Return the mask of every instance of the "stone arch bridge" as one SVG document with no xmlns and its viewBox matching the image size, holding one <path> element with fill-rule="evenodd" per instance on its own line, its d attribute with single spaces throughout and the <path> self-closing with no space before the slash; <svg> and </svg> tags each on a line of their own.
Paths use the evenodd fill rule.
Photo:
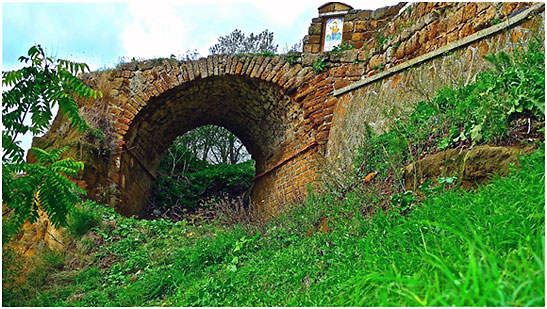
<svg viewBox="0 0 547 309">
<path fill-rule="evenodd" d="M 354 148 L 360 144 L 366 125 L 380 132 L 390 120 L 383 116 L 383 111 L 404 110 L 408 105 L 430 97 L 436 89 L 452 85 L 454 80 L 471 80 L 476 73 L 487 67 L 483 58 L 484 54 L 521 47 L 534 36 L 544 37 L 544 4 L 520 3 L 414 3 L 412 11 L 402 4 L 373 11 L 357 10 L 339 3 L 329 3 L 318 9 L 327 19 L 335 13 L 344 17 L 343 39 L 363 48 L 323 53 L 320 36 L 325 22 L 320 18 L 315 18 L 305 39 L 304 53 L 269 57 L 257 55 L 215 55 L 188 62 L 166 59 L 125 63 L 112 70 L 93 72 L 82 77 L 87 84 L 103 92 L 104 96 L 97 101 L 79 101 L 84 117 L 107 133 L 107 145 L 88 136 L 84 139 L 70 126 L 62 113 L 57 116 L 50 130 L 45 136 L 34 139 L 33 146 L 44 148 L 71 145 L 77 159 L 83 160 L 86 167 L 78 184 L 86 189 L 90 198 L 111 204 L 123 215 L 142 215 L 146 205 L 161 157 L 176 137 L 199 126 L 210 124 L 226 127 L 240 138 L 256 162 L 256 173 L 251 199 L 257 210 L 278 207 L 306 190 L 306 184 L 315 184 L 320 174 L 318 163 L 325 157 L 330 164 L 350 168 Z M 381 45 L 370 33 L 381 30 L 387 35 Z M 491 23 L 498 18 L 502 23 Z"/>
<path fill-rule="evenodd" d="M 365 67 L 351 62 L 340 62 L 336 65 L 345 70 L 334 74 L 327 72 L 314 72 L 313 63 L 321 61 L 318 55 L 300 56 L 298 63 L 291 64 L 286 56 L 246 56 L 214 55 L 194 61 L 184 62 L 168 59 L 126 63 L 111 71 L 95 72 L 83 77 L 86 82 L 103 92 L 104 97 L 90 104 L 106 105 L 104 115 L 112 125 L 112 136 L 116 143 L 108 162 L 106 179 L 116 185 L 119 190 L 118 210 L 125 215 L 141 214 L 148 199 L 160 160 L 176 137 L 192 129 L 208 124 L 223 126 L 239 137 L 256 162 L 256 174 L 251 198 L 255 207 L 261 208 L 281 204 L 294 198 L 305 190 L 307 184 L 316 181 L 316 158 L 323 153 L 328 137 L 336 100 L 333 94 L 336 85 L 345 86 L 363 74 Z"/>
</svg>

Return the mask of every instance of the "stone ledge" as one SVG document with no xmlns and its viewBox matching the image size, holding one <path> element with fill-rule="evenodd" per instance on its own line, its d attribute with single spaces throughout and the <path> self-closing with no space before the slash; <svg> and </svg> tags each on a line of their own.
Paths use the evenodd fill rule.
<svg viewBox="0 0 547 309">
<path fill-rule="evenodd" d="M 334 96 L 339 96 L 345 93 L 359 88 L 390 75 L 406 69 L 420 63 L 456 49 L 493 34 L 506 29 L 522 21 L 527 18 L 532 14 L 544 10 L 545 3 L 538 3 L 504 22 L 490 27 L 450 44 L 446 45 L 431 52 L 410 60 L 367 78 L 361 80 L 347 86 L 334 91 Z"/>
</svg>

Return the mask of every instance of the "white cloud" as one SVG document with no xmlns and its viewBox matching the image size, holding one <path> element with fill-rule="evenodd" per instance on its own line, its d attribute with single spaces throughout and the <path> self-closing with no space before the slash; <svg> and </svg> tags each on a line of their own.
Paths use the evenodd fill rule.
<svg viewBox="0 0 547 309">
<path fill-rule="evenodd" d="M 120 35 L 127 57 L 144 58 L 167 57 L 173 54 L 177 55 L 183 52 L 183 43 L 189 40 L 187 28 L 182 19 L 178 16 L 171 4 L 153 5 L 142 3 L 128 3 L 129 12 L 132 17 L 132 21 Z"/>
</svg>

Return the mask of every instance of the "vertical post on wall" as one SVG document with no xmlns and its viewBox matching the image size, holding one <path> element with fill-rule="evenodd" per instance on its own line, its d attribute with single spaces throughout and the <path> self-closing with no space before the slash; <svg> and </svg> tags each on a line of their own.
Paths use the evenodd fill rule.
<svg viewBox="0 0 547 309">
<path fill-rule="evenodd" d="M 308 35 L 304 38 L 303 51 L 305 53 L 318 53 L 332 50 L 332 48 L 342 43 L 344 17 L 353 7 L 340 2 L 328 2 L 318 8 L 319 13 L 319 17 L 312 20 L 312 23 L 309 28 Z"/>
</svg>

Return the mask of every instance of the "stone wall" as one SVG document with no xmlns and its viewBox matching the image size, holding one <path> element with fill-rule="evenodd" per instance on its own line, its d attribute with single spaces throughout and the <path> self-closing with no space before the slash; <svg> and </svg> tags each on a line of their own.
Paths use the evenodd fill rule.
<svg viewBox="0 0 547 309">
<path fill-rule="evenodd" d="M 406 4 L 402 3 L 394 6 L 386 7 L 375 10 L 359 10 L 353 9 L 344 14 L 344 22 L 342 42 L 352 44 L 359 51 L 354 58 L 366 64 L 366 69 L 364 75 L 369 76 L 447 45 L 498 23 L 506 22 L 509 17 L 532 5 L 532 2 L 510 2 L 500 3 L 484 2 L 480 3 L 470 2 L 418 2 Z M 325 17 L 313 19 L 309 29 L 309 34 L 304 39 L 303 49 L 305 53 L 317 53 L 322 51 L 321 38 Z"/>
<path fill-rule="evenodd" d="M 367 124 L 377 132 L 382 132 L 388 124 L 387 113 L 403 113 L 413 107 L 415 103 L 433 97 L 436 90 L 445 87 L 451 87 L 471 82 L 477 73 L 491 67 L 483 57 L 487 54 L 523 47 L 536 35 L 544 41 L 544 5 L 535 5 L 535 10 L 529 10 L 530 15 L 520 15 L 513 18 L 514 24 L 509 25 L 499 24 L 488 28 L 438 49 L 361 80 L 335 92 L 338 99 L 334 113 L 329 140 L 327 157 L 333 161 L 339 161 L 340 166 L 351 166 L 357 147 L 364 142 L 362 138 Z"/>
</svg>

